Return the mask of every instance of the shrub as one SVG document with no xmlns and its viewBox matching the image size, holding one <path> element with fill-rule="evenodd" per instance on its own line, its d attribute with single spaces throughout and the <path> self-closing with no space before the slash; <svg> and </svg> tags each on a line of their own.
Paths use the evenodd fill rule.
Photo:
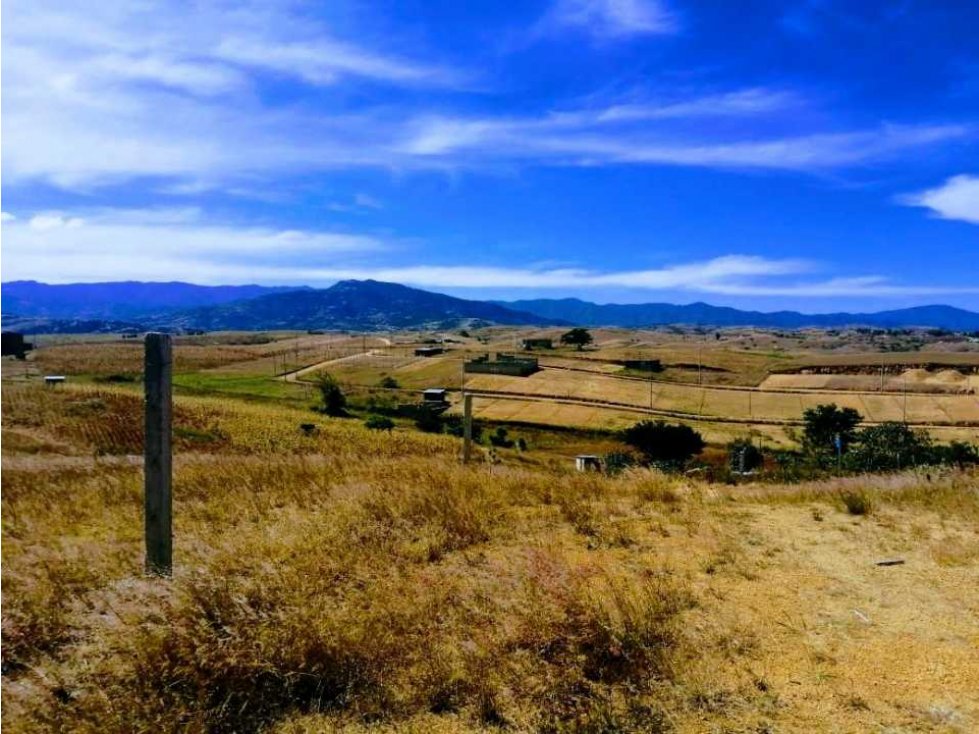
<svg viewBox="0 0 979 734">
<path fill-rule="evenodd" d="M 859 516 L 870 514 L 872 510 L 872 501 L 868 494 L 862 491 L 854 490 L 842 490 L 839 496 L 848 513 L 852 515 Z"/>
<path fill-rule="evenodd" d="M 606 474 L 613 476 L 619 474 L 626 469 L 635 465 L 636 461 L 635 457 L 631 453 L 623 452 L 614 452 L 606 454 L 603 458 L 603 464 Z"/>
<path fill-rule="evenodd" d="M 960 468 L 971 465 L 979 464 L 979 451 L 974 445 L 959 441 L 953 441 L 949 444 L 933 446 L 930 453 L 932 463 L 954 465 Z"/>
<path fill-rule="evenodd" d="M 340 386 L 339 382 L 331 375 L 327 372 L 321 372 L 316 379 L 316 385 L 321 394 L 322 402 L 322 411 L 328 415 L 333 416 L 347 416 L 346 409 L 347 399 Z"/>
<path fill-rule="evenodd" d="M 699 433 L 688 426 L 668 424 L 661 420 L 653 422 L 646 419 L 623 431 L 622 440 L 642 453 L 647 462 L 661 465 L 666 468 L 679 468 L 689 459 L 703 450 L 705 443 Z"/>
<path fill-rule="evenodd" d="M 504 448 L 512 448 L 514 445 L 514 441 L 507 438 L 508 433 L 507 429 L 501 426 L 496 429 L 495 433 L 490 436 L 489 439 L 492 446 Z"/>
<path fill-rule="evenodd" d="M 738 472 L 749 472 L 754 470 L 761 466 L 763 461 L 763 455 L 759 448 L 754 445 L 749 438 L 740 438 L 730 443 L 728 447 L 728 461 L 731 471 Z"/>
<path fill-rule="evenodd" d="M 441 416 L 437 413 L 424 408 L 419 410 L 415 422 L 416 428 L 427 433 L 443 433 L 443 421 Z"/>
<path fill-rule="evenodd" d="M 449 416 L 441 416 L 441 420 L 445 433 L 460 438 L 464 436 L 464 422 L 462 416 L 454 415 Z M 474 420 L 471 429 L 473 441 L 478 443 L 481 439 L 482 435 L 482 425 Z"/>
<path fill-rule="evenodd" d="M 399 382 L 394 377 L 390 376 L 385 376 L 379 383 L 379 387 L 387 389 L 398 389 L 401 387 Z"/>
<path fill-rule="evenodd" d="M 848 465 L 866 471 L 896 470 L 912 465 L 929 462 L 931 451 L 931 441 L 925 432 L 914 430 L 901 423 L 890 422 L 866 428 L 859 432 L 856 437 L 857 444 L 848 457 Z"/>
<path fill-rule="evenodd" d="M 364 424 L 366 428 L 373 430 L 385 430 L 390 432 L 395 426 L 395 422 L 386 416 L 372 415 L 367 418 Z"/>
</svg>

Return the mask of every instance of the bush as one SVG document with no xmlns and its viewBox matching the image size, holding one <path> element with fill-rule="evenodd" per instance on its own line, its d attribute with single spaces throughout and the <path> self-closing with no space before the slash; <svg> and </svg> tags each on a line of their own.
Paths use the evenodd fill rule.
<svg viewBox="0 0 979 734">
<path fill-rule="evenodd" d="M 666 468 L 679 468 L 694 455 L 698 454 L 703 450 L 705 443 L 699 433 L 688 426 L 668 424 L 661 420 L 653 422 L 646 419 L 623 431 L 621 440 L 641 452 L 647 462 L 661 465 Z"/>
<path fill-rule="evenodd" d="M 730 443 L 728 447 L 728 462 L 731 471 L 738 472 L 749 472 L 761 467 L 763 460 L 763 456 L 761 451 L 748 438 L 740 438 Z"/>
<path fill-rule="evenodd" d="M 428 433 L 443 433 L 443 421 L 441 417 L 438 413 L 422 408 L 418 413 L 415 421 L 415 425 L 420 431 Z"/>
<path fill-rule="evenodd" d="M 848 513 L 852 515 L 859 516 L 870 514 L 872 510 L 872 502 L 869 496 L 864 491 L 845 490 L 840 492 L 840 498 Z"/>
<path fill-rule="evenodd" d="M 612 476 L 619 474 L 626 469 L 635 465 L 636 459 L 632 454 L 624 452 L 613 452 L 606 454 L 603 458 L 603 464 L 606 474 Z"/>
<path fill-rule="evenodd" d="M 316 385 L 321 394 L 322 402 L 322 411 L 328 415 L 340 417 L 347 415 L 346 409 L 347 399 L 340 386 L 339 382 L 331 375 L 327 372 L 321 372 L 316 379 Z"/>
<path fill-rule="evenodd" d="M 966 466 L 979 464 L 979 451 L 974 445 L 959 441 L 953 441 L 949 444 L 933 446 L 930 453 L 932 462 L 938 464 L 952 465 L 962 468 Z"/>
<path fill-rule="evenodd" d="M 373 430 L 385 430 L 390 432 L 395 426 L 394 421 L 387 417 L 378 415 L 372 415 L 367 418 L 364 424 L 366 428 Z"/>
<path fill-rule="evenodd" d="M 462 416 L 454 415 L 449 416 L 442 416 L 441 420 L 444 428 L 444 432 L 450 435 L 461 438 L 464 436 L 464 422 Z M 482 435 L 482 425 L 474 420 L 472 423 L 472 440 L 477 443 L 480 442 Z"/>
<path fill-rule="evenodd" d="M 926 433 L 914 430 L 901 423 L 890 422 L 866 428 L 859 432 L 856 437 L 857 444 L 847 457 L 847 466 L 865 471 L 877 471 L 898 470 L 905 467 L 929 462 L 932 457 L 931 442 Z"/>
<path fill-rule="evenodd" d="M 379 387 L 387 389 L 398 389 L 401 387 L 399 382 L 395 378 L 390 376 L 385 376 L 379 383 Z"/>
<path fill-rule="evenodd" d="M 498 427 L 495 432 L 489 438 L 491 445 L 495 447 L 510 448 L 514 447 L 514 441 L 507 438 L 508 432 L 506 428 L 502 427 Z"/>
</svg>

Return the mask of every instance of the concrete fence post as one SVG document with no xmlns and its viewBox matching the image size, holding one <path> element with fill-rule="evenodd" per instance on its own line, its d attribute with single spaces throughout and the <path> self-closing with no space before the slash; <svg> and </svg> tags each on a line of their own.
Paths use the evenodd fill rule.
<svg viewBox="0 0 979 734">
<path fill-rule="evenodd" d="M 170 334 L 148 333 L 145 339 L 144 365 L 145 395 L 144 493 L 146 560 L 147 573 L 170 576 L 172 570 L 172 449 L 171 445 L 172 425 L 172 340 Z"/>
</svg>

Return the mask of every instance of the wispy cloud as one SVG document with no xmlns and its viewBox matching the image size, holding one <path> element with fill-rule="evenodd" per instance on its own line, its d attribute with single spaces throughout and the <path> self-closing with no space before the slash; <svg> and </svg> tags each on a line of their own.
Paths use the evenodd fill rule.
<svg viewBox="0 0 979 734">
<path fill-rule="evenodd" d="M 50 0 L 11 0 L 4 4 L 4 177 L 13 185 L 26 180 L 43 180 L 65 188 L 84 188 L 140 176 L 225 180 L 244 173 L 356 163 L 352 138 L 364 138 L 342 130 L 353 127 L 350 114 L 339 110 L 324 120 L 321 111 L 314 120 L 293 101 L 271 102 L 264 97 L 267 85 L 287 79 L 294 83 L 319 86 L 357 80 L 397 87 L 452 87 L 464 74 L 452 67 L 391 54 L 336 38 L 330 29 L 286 2 L 197 3 L 176 8 L 164 2 L 147 4 L 108 0 L 84 7 Z M 306 145 L 320 136 L 324 139 L 310 164 L 301 163 Z M 378 122 L 372 123 L 374 162 L 378 160 Z"/>
<path fill-rule="evenodd" d="M 537 291 L 578 291 L 618 289 L 722 296 L 881 297 L 975 294 L 979 287 L 954 288 L 894 283 L 878 275 L 818 278 L 819 265 L 806 260 L 737 254 L 640 270 L 601 270 L 563 265 L 514 267 L 428 264 L 379 265 L 377 256 L 383 253 L 386 264 L 405 259 L 397 241 L 368 234 L 312 230 L 285 230 L 251 224 L 212 221 L 195 207 L 176 209 L 125 210 L 115 209 L 74 212 L 39 212 L 3 217 L 5 279 L 37 279 L 52 282 L 89 282 L 111 280 L 183 280 L 202 283 L 229 284 L 245 282 L 326 285 L 341 279 L 376 279 L 438 289 L 499 289 Z"/>
<path fill-rule="evenodd" d="M 145 4 L 108 0 L 84 8 L 50 0 L 9 0 L 4 6 L 4 184 L 12 187 L 40 181 L 67 189 L 90 191 L 102 186 L 149 178 L 152 191 L 188 197 L 216 190 L 262 198 L 263 185 L 281 192 L 283 179 L 343 169 L 375 168 L 388 171 L 493 169 L 523 166 L 686 166 L 819 172 L 895 159 L 975 135 L 975 129 L 962 124 L 888 124 L 858 129 L 833 127 L 824 116 L 808 114 L 810 103 L 796 90 L 758 86 L 652 96 L 639 93 L 579 106 L 543 101 L 539 112 L 472 114 L 455 95 L 417 94 L 455 88 L 465 76 L 451 66 L 354 43 L 285 2 L 202 3 L 174 11 L 165 3 Z M 669 32 L 676 21 L 663 3 L 633 0 L 565 1 L 551 8 L 556 22 L 609 34 Z M 398 88 L 398 94 L 377 98 L 363 91 L 381 85 Z M 337 94 L 324 94 L 324 85 L 337 85 Z M 288 78 L 285 94 L 276 83 Z"/>
<path fill-rule="evenodd" d="M 937 218 L 963 221 L 979 225 L 979 176 L 962 174 L 949 178 L 941 186 L 920 192 L 899 197 L 899 202 L 905 205 L 928 208 Z"/>
<path fill-rule="evenodd" d="M 383 239 L 369 235 L 330 231 L 284 229 L 260 225 L 220 222 L 205 217 L 198 208 L 174 209 L 106 209 L 81 212 L 39 212 L 3 220 L 4 279 L 31 278 L 63 282 L 115 279 L 182 279 L 205 282 L 234 283 L 255 278 L 273 279 L 282 262 L 303 262 L 302 266 L 289 266 L 295 279 L 301 281 L 303 271 L 336 262 L 337 257 L 380 253 L 389 246 Z"/>
<path fill-rule="evenodd" d="M 539 25 L 539 32 L 550 32 L 570 29 L 588 34 L 599 39 L 618 39 L 646 35 L 675 33 L 678 29 L 678 22 L 675 14 L 669 11 L 661 0 L 556 0 Z"/>
<path fill-rule="evenodd" d="M 964 138 L 975 132 L 965 125 L 885 125 L 872 129 L 818 134 L 764 137 L 760 139 L 710 140 L 672 130 L 662 130 L 654 127 L 614 124 L 656 119 L 655 108 L 611 108 L 602 111 L 517 120 L 435 118 L 421 122 L 413 136 L 406 140 L 401 150 L 411 155 L 434 158 L 482 160 L 507 159 L 558 165 L 595 165 L 640 164 L 813 171 L 859 165 L 890 158 L 915 149 Z M 701 116 L 707 107 L 695 101 L 686 103 L 688 118 Z M 725 116 L 725 112 L 714 110 L 714 114 Z"/>
</svg>

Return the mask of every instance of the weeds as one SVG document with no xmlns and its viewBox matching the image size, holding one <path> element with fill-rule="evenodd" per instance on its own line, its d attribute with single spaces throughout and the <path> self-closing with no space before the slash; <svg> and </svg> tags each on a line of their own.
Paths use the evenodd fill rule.
<svg viewBox="0 0 979 734">
<path fill-rule="evenodd" d="M 871 513 L 873 509 L 873 501 L 866 492 L 858 490 L 845 490 L 840 492 L 839 498 L 848 513 L 852 515 L 859 516 L 867 515 Z"/>
</svg>

